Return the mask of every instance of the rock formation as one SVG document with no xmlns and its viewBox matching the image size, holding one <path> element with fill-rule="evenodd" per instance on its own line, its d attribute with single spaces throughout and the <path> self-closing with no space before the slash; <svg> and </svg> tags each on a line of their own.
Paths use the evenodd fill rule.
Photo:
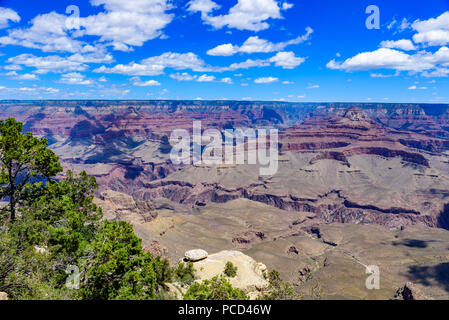
<svg viewBox="0 0 449 320">
<path fill-rule="evenodd" d="M 227 262 L 231 262 L 237 268 L 237 272 L 236 276 L 232 278 L 228 278 L 232 285 L 235 287 L 243 290 L 253 299 L 257 297 L 263 289 L 267 287 L 268 283 L 264 276 L 267 271 L 267 267 L 262 263 L 258 263 L 252 258 L 239 251 L 222 251 L 211 255 L 210 255 L 205 259 L 194 263 L 194 267 L 196 271 L 197 281 L 200 281 L 210 279 L 216 276 L 222 275 Z"/>
<path fill-rule="evenodd" d="M 108 190 L 101 193 L 100 199 L 94 199 L 95 203 L 103 209 L 103 215 L 105 219 L 116 221 L 124 220 L 134 224 L 140 224 L 148 222 L 158 216 L 153 205 L 150 201 L 144 201 L 134 200 L 132 196 L 111 190 Z"/>
<path fill-rule="evenodd" d="M 208 253 L 204 250 L 200 249 L 193 249 L 195 250 L 190 250 L 186 252 L 185 251 L 184 258 L 185 260 L 191 262 L 197 262 L 205 259 L 208 257 Z"/>
<path fill-rule="evenodd" d="M 408 301 L 413 300 L 431 300 L 431 299 L 422 293 L 413 283 L 409 282 L 407 282 L 404 286 L 398 289 L 395 295 L 394 299 L 399 300 L 404 300 Z"/>
</svg>

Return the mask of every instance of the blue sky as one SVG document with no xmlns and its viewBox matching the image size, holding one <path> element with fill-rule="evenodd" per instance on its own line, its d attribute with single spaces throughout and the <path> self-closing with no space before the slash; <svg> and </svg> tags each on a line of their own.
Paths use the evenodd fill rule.
<svg viewBox="0 0 449 320">
<path fill-rule="evenodd" d="M 449 0 L 413 1 L 372 1 L 218 0 L 66 0 L 50 1 L 0 0 L 0 99 L 193 99 L 278 100 L 312 102 L 398 102 L 449 103 Z M 369 4 L 379 7 L 380 29 L 368 29 L 365 22 L 370 15 L 365 12 Z"/>
</svg>

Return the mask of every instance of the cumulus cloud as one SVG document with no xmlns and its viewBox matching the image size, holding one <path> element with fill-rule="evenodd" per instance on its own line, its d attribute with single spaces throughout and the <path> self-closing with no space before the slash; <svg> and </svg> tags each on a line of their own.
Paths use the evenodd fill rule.
<svg viewBox="0 0 449 320">
<path fill-rule="evenodd" d="M 430 71 L 424 71 L 421 75 L 424 77 L 430 78 L 439 77 L 445 77 L 449 76 L 449 69 L 447 68 L 436 68 L 435 70 L 428 72 Z"/>
<path fill-rule="evenodd" d="M 237 46 L 235 46 L 230 43 L 228 44 L 226 44 L 220 45 L 214 48 L 207 51 L 207 54 L 213 56 L 231 56 L 239 52 L 239 47 Z"/>
<path fill-rule="evenodd" d="M 168 52 L 158 56 L 150 57 L 139 62 L 132 62 L 128 64 L 119 64 L 111 67 L 102 66 L 92 71 L 98 73 L 111 73 L 136 76 L 154 76 L 164 74 L 167 68 L 178 70 L 185 70 L 189 69 L 196 72 L 217 72 L 234 71 L 240 69 L 247 69 L 255 67 L 266 67 L 274 64 L 285 69 L 291 69 L 296 67 L 305 61 L 306 58 L 296 57 L 293 52 L 279 52 L 274 57 L 267 59 L 248 59 L 242 62 L 233 63 L 229 66 L 220 67 L 208 65 L 194 53 L 176 53 Z M 178 80 L 192 80 L 190 75 L 186 73 L 180 74 L 171 74 L 172 78 Z"/>
<path fill-rule="evenodd" d="M 400 39 L 402 40 L 392 41 L 382 41 L 380 45 L 384 48 L 396 49 L 400 49 L 405 51 L 409 51 L 416 50 L 416 48 L 412 41 L 407 39 Z"/>
<path fill-rule="evenodd" d="M 85 75 L 75 72 L 71 73 L 61 75 L 59 82 L 64 84 L 77 85 L 90 85 L 94 83 L 94 81 L 89 79 L 85 79 Z"/>
<path fill-rule="evenodd" d="M 166 68 L 171 68 L 177 70 L 192 69 L 190 70 L 201 72 L 208 71 L 208 69 L 203 61 L 195 54 L 190 52 L 188 53 L 176 53 L 168 52 L 159 56 L 151 57 L 145 59 L 138 63 L 132 62 L 126 65 L 120 64 L 110 68 L 103 66 L 94 70 L 94 72 L 101 73 L 112 73 L 128 75 L 143 76 L 154 76 L 163 74 Z"/>
<path fill-rule="evenodd" d="M 227 44 L 220 45 L 208 51 L 207 54 L 213 56 L 231 56 L 239 52 L 244 53 L 264 53 L 281 51 L 288 46 L 301 43 L 310 39 L 310 35 L 313 33 L 313 29 L 307 26 L 305 34 L 294 39 L 288 41 L 277 43 L 273 43 L 267 40 L 259 38 L 258 36 L 254 36 L 250 37 L 240 46 L 234 45 L 229 43 Z"/>
<path fill-rule="evenodd" d="M 170 74 L 170 77 L 178 81 L 192 81 L 196 79 L 198 77 L 195 75 L 191 75 L 185 72 L 184 73 L 180 73 Z"/>
<path fill-rule="evenodd" d="M 449 63 L 449 49 L 446 47 L 442 47 L 437 52 L 433 53 L 422 51 L 412 55 L 399 51 L 393 49 L 383 48 L 370 52 L 361 53 L 342 62 L 336 62 L 335 60 L 331 60 L 327 65 L 328 68 L 333 69 L 350 71 L 380 69 L 393 69 L 399 71 L 421 72 L 427 70 L 434 69 L 437 64 L 444 64 Z"/>
<path fill-rule="evenodd" d="M 91 0 L 91 4 L 95 6 L 104 6 L 107 12 L 101 12 L 96 15 L 80 18 L 80 24 L 84 29 L 80 30 L 76 35 L 80 36 L 84 35 L 99 36 L 101 41 L 112 45 L 115 50 L 128 51 L 134 46 L 141 46 L 147 41 L 158 37 L 162 35 L 162 31 L 172 20 L 175 15 L 167 13 L 171 8 L 167 0 L 146 0 L 132 1 L 110 0 Z"/>
<path fill-rule="evenodd" d="M 280 80 L 276 77 L 261 77 L 254 80 L 254 83 L 259 84 L 268 84 L 277 82 Z"/>
<path fill-rule="evenodd" d="M 87 65 L 76 61 L 72 61 L 66 58 L 54 55 L 52 56 L 39 57 L 32 54 L 21 54 L 21 55 L 9 58 L 6 62 L 14 65 L 30 67 L 37 69 L 33 72 L 38 74 L 57 73 L 61 73 L 75 71 L 84 71 L 89 68 Z"/>
<path fill-rule="evenodd" d="M 35 96 L 45 94 L 43 95 L 51 94 L 55 94 L 59 92 L 60 92 L 60 90 L 55 88 L 47 87 L 26 87 L 12 88 L 8 88 L 0 86 L 0 90 L 4 90 L 10 92 L 14 94 L 22 94 L 31 95 Z"/>
<path fill-rule="evenodd" d="M 449 10 L 438 17 L 422 21 L 421 20 L 417 20 L 412 24 L 412 28 L 417 32 L 413 37 L 414 42 L 430 46 L 441 46 L 445 45 L 449 43 Z"/>
<path fill-rule="evenodd" d="M 269 28 L 269 24 L 266 21 L 270 19 L 282 19 L 281 10 L 289 10 L 292 6 L 285 2 L 282 4 L 275 0 L 238 0 L 237 4 L 230 8 L 228 14 L 218 15 L 212 15 L 213 12 L 220 8 L 218 4 L 210 0 L 191 0 L 188 4 L 188 10 L 192 12 L 200 12 L 203 22 L 212 26 L 217 29 L 224 28 L 222 27 L 234 28 L 240 30 L 261 31 Z"/>
<path fill-rule="evenodd" d="M 405 71 L 414 74 L 419 73 L 425 77 L 445 77 L 449 75 L 449 48 L 446 46 L 449 42 L 449 11 L 435 18 L 421 21 L 417 20 L 410 25 L 405 18 L 401 24 L 404 28 L 409 27 L 416 32 L 413 36 L 413 42 L 407 39 L 403 39 L 395 41 L 381 41 L 381 48 L 374 51 L 363 52 L 356 55 L 341 62 L 339 62 L 334 59 L 327 64 L 327 68 L 348 71 L 386 69 L 395 70 L 396 77 L 400 72 Z M 387 77 L 387 75 L 372 73 L 371 77 Z M 441 46 L 438 50 L 422 49 L 428 47 Z M 419 47 L 420 50 L 413 54 L 403 52 L 395 49 L 406 51 L 416 51 Z M 387 28 L 392 29 L 397 22 L 395 19 Z"/>
<path fill-rule="evenodd" d="M 0 7 L 0 29 L 6 28 L 9 27 L 9 22 L 20 22 L 21 19 L 19 15 L 13 10 L 8 8 Z"/>
<path fill-rule="evenodd" d="M 204 74 L 200 76 L 195 80 L 198 82 L 211 82 L 215 80 L 215 76 L 211 76 L 206 74 Z"/>
<path fill-rule="evenodd" d="M 163 35 L 162 30 L 173 20 L 173 15 L 166 12 L 172 8 L 167 0 L 146 0 L 130 1 L 108 0 L 90 0 L 92 6 L 103 6 L 105 10 L 94 15 L 79 18 L 79 28 L 75 29 L 68 21 L 68 16 L 54 12 L 36 16 L 31 22 L 31 27 L 26 29 L 14 29 L 9 31 L 7 36 L 0 37 L 0 45 L 18 45 L 26 47 L 39 49 L 45 52 L 60 52 L 83 53 L 95 51 L 96 48 L 79 39 L 85 36 L 99 36 L 98 42 L 122 51 L 131 51 L 133 46 L 141 46 L 147 41 Z M 8 21 L 1 18 L 5 16 L 0 10 L 0 26 Z M 18 16 L 10 20 L 21 20 Z"/>
<path fill-rule="evenodd" d="M 131 80 L 133 85 L 136 86 L 142 87 L 155 86 L 159 86 L 161 85 L 159 81 L 153 80 L 142 81 L 139 77 L 133 77 Z"/>
<path fill-rule="evenodd" d="M 269 61 L 274 63 L 276 65 L 274 66 L 279 66 L 285 69 L 294 69 L 305 61 L 305 58 L 301 57 L 296 57 L 294 53 L 292 52 L 278 52 L 275 56 L 270 59 Z"/>
<path fill-rule="evenodd" d="M 231 78 L 229 77 L 224 77 L 226 78 L 222 78 L 220 81 L 224 83 L 231 84 L 233 84 L 233 82 Z"/>
<path fill-rule="evenodd" d="M 23 80 L 28 81 L 33 80 L 31 81 L 38 80 L 39 80 L 39 77 L 35 74 L 29 73 L 23 74 L 19 74 L 15 71 L 11 71 L 5 74 L 5 75 L 15 80 Z"/>
<path fill-rule="evenodd" d="M 410 90 L 426 90 L 429 88 L 427 87 L 418 87 L 415 85 L 411 86 L 407 89 Z"/>
<path fill-rule="evenodd" d="M 241 69 L 247 69 L 255 67 L 265 67 L 270 65 L 270 61 L 269 61 L 265 59 L 255 59 L 257 60 L 249 59 L 245 60 L 247 61 L 232 64 L 228 67 L 223 68 L 223 71 L 229 71 Z"/>
<path fill-rule="evenodd" d="M 78 52 L 84 52 L 84 47 L 88 45 L 81 41 L 75 40 L 68 36 L 66 24 L 67 16 L 51 12 L 51 13 L 39 15 L 32 19 L 30 28 L 24 29 L 13 29 L 9 31 L 7 36 L 0 37 L 0 44 L 5 45 L 17 45 L 29 48 L 39 49 L 45 52 L 69 52 L 73 53 Z M 92 45 L 87 48 L 92 48 Z"/>
</svg>

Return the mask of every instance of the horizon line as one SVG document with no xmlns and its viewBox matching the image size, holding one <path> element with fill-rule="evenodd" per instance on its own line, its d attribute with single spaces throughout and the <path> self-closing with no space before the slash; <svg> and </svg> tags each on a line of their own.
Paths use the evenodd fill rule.
<svg viewBox="0 0 449 320">
<path fill-rule="evenodd" d="M 90 102 L 94 101 L 103 102 L 111 101 L 126 102 L 136 101 L 149 102 L 180 102 L 184 101 L 193 102 L 234 102 L 257 103 L 277 103 L 300 104 L 386 104 L 384 105 L 391 104 L 432 105 L 449 105 L 449 102 L 389 102 L 371 101 L 367 102 L 353 101 L 346 102 L 342 101 L 322 101 L 318 102 L 308 101 L 289 101 L 267 100 L 250 100 L 228 99 L 211 99 L 209 100 L 203 99 L 137 99 L 1 99 L 0 103 L 23 102 L 32 102 L 36 101 L 43 102 L 47 101 L 52 102 L 70 102 L 83 101 Z"/>
</svg>

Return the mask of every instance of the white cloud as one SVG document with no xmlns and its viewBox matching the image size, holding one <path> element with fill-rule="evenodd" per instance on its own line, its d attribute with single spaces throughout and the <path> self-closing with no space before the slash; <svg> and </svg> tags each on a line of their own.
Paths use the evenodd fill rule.
<svg viewBox="0 0 449 320">
<path fill-rule="evenodd" d="M 59 92 L 60 90 L 55 88 L 47 87 L 28 87 L 10 88 L 0 87 L 0 89 L 4 89 L 15 94 L 22 94 L 31 95 L 35 96 L 43 94 L 55 94 Z"/>
<path fill-rule="evenodd" d="M 269 61 L 275 63 L 275 66 L 279 66 L 285 69 L 294 69 L 305 61 L 305 58 L 301 57 L 296 57 L 294 53 L 295 52 L 278 52 L 275 56 L 270 59 Z"/>
<path fill-rule="evenodd" d="M 191 0 L 188 5 L 189 5 L 188 10 L 192 12 L 201 12 L 201 17 L 204 23 L 211 25 L 215 28 L 219 29 L 224 27 L 233 28 L 240 30 L 261 31 L 269 28 L 269 25 L 266 21 L 270 19 L 282 19 L 281 10 L 289 10 L 292 6 L 285 3 L 282 6 L 277 0 L 238 0 L 237 4 L 231 8 L 227 14 L 221 15 L 212 15 L 212 12 L 220 8 L 220 6 L 213 1 L 209 0 Z"/>
<path fill-rule="evenodd" d="M 214 48 L 207 51 L 207 54 L 211 56 L 231 56 L 239 52 L 239 50 L 238 46 L 235 46 L 229 43 L 230 44 L 226 44 L 220 45 Z"/>
<path fill-rule="evenodd" d="M 224 83 L 231 84 L 233 84 L 233 82 L 231 78 L 229 77 L 224 77 L 226 78 L 222 78 L 220 81 Z"/>
<path fill-rule="evenodd" d="M 208 51 L 207 54 L 214 56 L 230 56 L 235 54 L 239 52 L 244 53 L 264 53 L 281 51 L 288 46 L 301 43 L 310 39 L 310 35 L 313 33 L 313 29 L 307 26 L 305 34 L 294 39 L 288 41 L 277 43 L 273 43 L 264 39 L 260 39 L 258 36 L 254 36 L 250 37 L 240 46 L 230 44 L 226 44 L 220 45 Z"/>
<path fill-rule="evenodd" d="M 265 67 L 269 66 L 273 63 L 286 69 L 292 69 L 305 61 L 305 58 L 295 57 L 294 52 L 280 52 L 272 58 L 266 59 L 259 59 L 255 60 L 249 59 L 245 61 L 231 64 L 230 66 L 220 67 L 209 66 L 194 53 L 176 53 L 168 52 L 159 56 L 151 57 L 143 60 L 138 63 L 134 62 L 125 65 L 119 64 L 112 67 L 102 66 L 92 71 L 98 73 L 111 73 L 138 76 L 154 76 L 163 74 L 166 68 L 178 70 L 185 70 L 189 69 L 196 72 L 217 72 L 234 71 L 240 69 L 247 69 L 255 67 Z M 191 80 L 188 74 L 178 74 L 171 75 L 172 79 L 181 80 Z M 181 79 L 185 77 L 187 79 Z"/>
<path fill-rule="evenodd" d="M 418 43 L 430 46 L 439 46 L 445 45 L 449 43 L 449 10 L 438 17 L 429 19 L 423 21 L 417 20 L 412 24 L 412 28 L 419 33 L 413 35 L 413 40 Z"/>
<path fill-rule="evenodd" d="M 103 66 L 94 70 L 94 72 L 101 73 L 111 73 L 140 76 L 154 76 L 163 74 L 166 68 L 171 68 L 177 70 L 189 69 L 200 72 L 209 71 L 204 62 L 196 54 L 190 53 L 182 53 L 184 54 L 168 52 L 158 56 L 152 57 L 142 60 L 140 63 L 132 62 L 126 65 L 119 64 L 111 68 Z"/>
<path fill-rule="evenodd" d="M 445 67 L 449 67 L 449 47 L 441 47 L 439 50 L 433 53 L 425 51 L 421 51 L 413 55 L 391 49 L 381 48 L 375 51 L 361 53 L 343 62 L 330 61 L 327 65 L 327 68 L 350 71 L 365 70 L 382 69 L 392 69 L 397 71 L 396 76 L 402 71 L 407 71 L 413 73 L 418 73 L 420 72 L 427 76 L 431 73 Z"/>
<path fill-rule="evenodd" d="M 400 39 L 402 40 L 392 41 L 382 41 L 380 45 L 384 48 L 396 49 L 400 49 L 406 51 L 416 50 L 416 48 L 412 41 L 407 39 Z"/>
<path fill-rule="evenodd" d="M 449 76 L 449 69 L 445 68 L 438 68 L 434 70 L 429 72 L 430 71 L 426 71 L 422 73 L 422 76 L 425 77 L 429 78 L 438 77 L 445 77 Z"/>
<path fill-rule="evenodd" d="M 15 22 L 20 22 L 21 19 L 19 15 L 13 10 L 8 8 L 0 7 L 0 29 L 6 28 L 9 27 L 9 23 L 10 21 Z"/>
<path fill-rule="evenodd" d="M 162 30 L 173 20 L 173 15 L 166 12 L 172 8 L 167 0 L 144 0 L 130 1 L 108 0 L 90 0 L 91 4 L 95 6 L 103 6 L 105 10 L 95 15 L 79 18 L 79 28 L 75 29 L 68 22 L 68 16 L 54 12 L 36 16 L 31 22 L 31 27 L 26 29 L 18 29 L 10 30 L 7 36 L 0 37 L 0 44 L 7 45 L 18 45 L 30 48 L 40 49 L 45 52 L 60 52 L 83 53 L 96 50 L 96 48 L 82 41 L 76 39 L 87 35 L 99 37 L 95 42 L 111 46 L 116 50 L 129 51 L 135 46 L 141 46 L 147 41 L 163 35 Z M 0 10 L 0 25 L 2 20 Z"/>
<path fill-rule="evenodd" d="M 18 71 L 23 69 L 20 65 L 16 65 L 12 64 L 10 65 L 6 65 L 3 67 L 5 70 L 9 70 Z"/>
<path fill-rule="evenodd" d="M 28 67 L 32 67 L 36 68 L 35 73 L 40 74 L 55 73 L 59 73 L 75 71 L 85 71 L 88 67 L 87 65 L 58 56 L 54 56 L 38 57 L 31 54 L 22 54 L 15 57 L 8 58 L 7 62 L 16 65 L 22 65 Z"/>
<path fill-rule="evenodd" d="M 85 75 L 75 72 L 71 73 L 61 75 L 60 83 L 68 84 L 73 85 L 90 85 L 94 83 L 94 81 L 89 79 L 85 79 Z"/>
<path fill-rule="evenodd" d="M 413 71 L 417 72 L 432 68 L 435 66 L 431 58 L 432 54 L 421 52 L 415 55 L 410 55 L 396 50 L 385 48 L 380 48 L 380 49 L 370 52 L 361 53 L 341 63 L 334 60 L 332 60 L 326 65 L 330 69 L 336 69 L 350 71 L 364 70 L 381 69 L 394 69 L 400 71 Z"/>
<path fill-rule="evenodd" d="M 5 74 L 15 80 L 23 80 L 30 81 L 39 80 L 39 77 L 35 74 L 30 73 L 24 74 L 19 74 L 15 71 L 11 71 Z"/>
<path fill-rule="evenodd" d="M 24 92 L 29 92 L 36 91 L 36 88 L 26 87 L 22 87 L 17 90 Z"/>
<path fill-rule="evenodd" d="M 407 29 L 411 27 L 411 23 L 409 22 L 408 22 L 407 18 L 403 18 L 403 19 L 400 23 L 395 19 L 393 19 L 389 25 L 386 28 L 390 30 L 394 28 L 396 30 L 394 33 L 402 32 Z"/>
<path fill-rule="evenodd" d="M 310 84 L 305 88 L 310 89 L 316 89 L 320 88 L 320 86 L 316 84 Z"/>
<path fill-rule="evenodd" d="M 449 76 L 448 68 L 449 66 L 449 48 L 445 46 L 449 41 L 449 10 L 436 18 L 432 18 L 424 21 L 417 20 L 410 26 L 416 33 L 413 37 L 413 41 L 421 47 L 432 46 L 442 46 L 436 51 L 430 51 L 422 50 L 412 54 L 399 51 L 394 49 L 400 49 L 406 51 L 417 50 L 417 47 L 411 40 L 403 39 L 396 41 L 385 41 L 381 42 L 381 48 L 377 50 L 369 52 L 362 52 L 342 62 L 338 62 L 334 59 L 330 61 L 326 66 L 330 69 L 344 70 L 346 71 L 391 69 L 396 71 L 396 75 L 403 71 L 409 72 L 409 74 L 415 74 L 419 73 L 425 77 L 445 77 Z M 405 18 L 401 24 L 401 28 L 408 28 L 410 25 Z M 388 75 L 372 73 L 371 77 L 388 77 Z M 387 28 L 392 29 L 397 22 L 395 19 Z"/>
<path fill-rule="evenodd" d="M 8 31 L 8 36 L 0 37 L 0 44 L 5 45 L 17 45 L 29 48 L 39 49 L 45 52 L 66 52 L 77 53 L 85 52 L 88 50 L 92 50 L 92 46 L 88 45 L 84 42 L 72 39 L 67 33 L 67 25 L 66 27 L 67 16 L 51 12 L 51 13 L 39 15 L 32 19 L 30 28 L 26 29 L 13 29 Z"/>
<path fill-rule="evenodd" d="M 107 53 L 104 49 L 105 48 L 96 47 L 92 50 L 96 50 L 93 52 L 81 54 L 80 53 L 76 53 L 72 55 L 67 58 L 68 60 L 77 62 L 82 63 L 93 63 L 97 64 L 102 63 L 110 63 L 114 62 L 113 56 Z M 84 47 L 87 48 L 88 46 Z"/>
<path fill-rule="evenodd" d="M 159 86 L 161 85 L 160 82 L 159 82 L 155 80 L 151 80 L 143 81 L 138 77 L 133 77 L 131 80 L 133 85 L 136 86 L 142 87 L 155 86 Z"/>
<path fill-rule="evenodd" d="M 418 87 L 415 85 L 412 86 L 407 89 L 410 90 L 426 90 L 429 88 L 427 87 Z"/>
<path fill-rule="evenodd" d="M 198 82 L 211 82 L 215 80 L 215 77 L 213 76 L 208 75 L 204 74 L 202 75 L 195 80 Z"/>
<path fill-rule="evenodd" d="M 192 81 L 196 79 L 198 77 L 195 75 L 191 75 L 185 72 L 184 73 L 180 73 L 170 74 L 170 77 L 178 81 Z"/>
<path fill-rule="evenodd" d="M 395 76 L 399 75 L 397 74 L 399 73 L 393 74 L 388 74 L 376 73 L 372 73 L 369 75 L 373 78 L 389 78 Z"/>
<path fill-rule="evenodd" d="M 274 83 L 279 81 L 279 79 L 275 77 L 261 77 L 254 80 L 254 82 L 258 84 L 267 84 Z"/>
<path fill-rule="evenodd" d="M 434 46 L 445 45 L 449 43 L 449 30 L 430 30 L 432 31 L 421 32 L 413 36 L 413 40 L 417 43 L 421 43 L 425 44 L 429 46 Z"/>
<path fill-rule="evenodd" d="M 61 91 L 58 89 L 49 87 L 45 88 L 47 87 L 40 87 L 39 89 L 51 94 L 59 93 Z"/>
<path fill-rule="evenodd" d="M 145 0 L 131 1 L 109 0 L 91 0 L 92 5 L 97 6 L 103 5 L 107 12 L 101 12 L 96 15 L 80 18 L 80 25 L 85 28 L 76 35 L 80 36 L 84 35 L 99 36 L 101 41 L 109 44 L 113 46 L 115 50 L 128 51 L 134 46 L 141 46 L 147 41 L 158 37 L 162 35 L 162 31 L 172 20 L 175 15 L 166 13 L 171 7 L 167 0 Z"/>
<path fill-rule="evenodd" d="M 222 69 L 224 71 L 233 70 L 244 69 L 248 69 L 254 67 L 265 67 L 270 65 L 270 61 L 261 59 L 254 60 L 252 59 L 247 59 L 246 61 L 238 63 L 234 63 L 229 66 Z"/>
<path fill-rule="evenodd" d="M 287 85 L 294 84 L 294 82 L 292 81 L 283 81 L 282 84 Z"/>
<path fill-rule="evenodd" d="M 192 12 L 195 12 L 208 13 L 220 8 L 221 6 L 211 0 L 197 0 L 195 1 L 191 1 L 187 4 L 189 5 L 188 10 Z"/>
</svg>

